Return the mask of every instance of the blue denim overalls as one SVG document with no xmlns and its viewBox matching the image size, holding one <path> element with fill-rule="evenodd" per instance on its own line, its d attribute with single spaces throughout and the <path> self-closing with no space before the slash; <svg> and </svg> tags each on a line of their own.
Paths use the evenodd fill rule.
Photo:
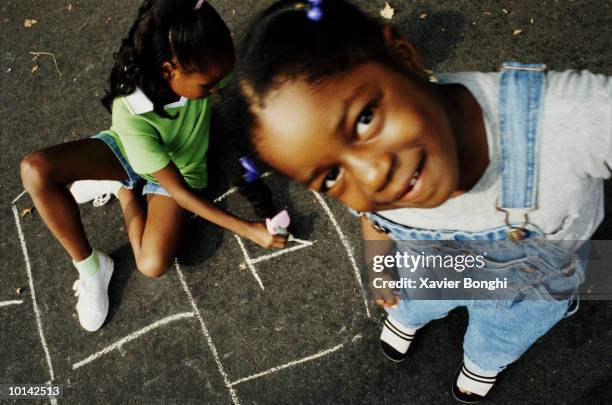
<svg viewBox="0 0 612 405">
<path fill-rule="evenodd" d="M 486 375 L 497 373 L 516 360 L 537 340 L 568 313 L 572 298 L 555 299 L 549 290 L 575 292 L 584 278 L 583 268 L 574 254 L 548 241 L 539 229 L 528 221 L 528 212 L 537 209 L 538 162 L 538 116 L 546 85 L 545 67 L 541 65 L 527 65 L 511 62 L 503 65 L 500 86 L 500 112 L 501 190 L 498 199 L 498 209 L 506 213 L 505 224 L 480 232 L 467 232 L 452 230 L 434 230 L 418 229 L 398 224 L 375 213 L 363 213 L 378 231 L 387 233 L 395 241 L 420 241 L 412 254 L 427 248 L 427 241 L 485 241 L 480 252 L 477 244 L 470 244 L 471 253 L 476 256 L 487 250 L 485 270 L 499 272 L 532 292 L 532 298 L 526 299 L 519 294 L 511 299 L 491 300 L 411 300 L 409 290 L 401 290 L 401 302 L 396 308 L 386 309 L 392 318 L 408 328 L 419 328 L 432 320 L 444 317 L 451 310 L 460 306 L 468 307 L 469 323 L 464 339 L 464 361 L 469 370 Z M 406 250 L 405 243 L 401 242 L 397 248 Z M 519 214 L 520 222 L 510 221 Z"/>
</svg>

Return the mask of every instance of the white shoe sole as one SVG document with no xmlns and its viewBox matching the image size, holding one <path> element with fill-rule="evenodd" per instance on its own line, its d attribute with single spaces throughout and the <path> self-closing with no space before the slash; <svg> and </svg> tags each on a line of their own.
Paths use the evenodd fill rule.
<svg viewBox="0 0 612 405">
<path fill-rule="evenodd" d="M 94 201 L 93 202 L 96 207 L 104 205 L 112 199 L 121 187 L 115 189 L 107 185 L 110 183 L 118 183 L 120 182 L 109 180 L 79 180 L 74 182 L 70 185 L 69 190 L 75 200 L 79 205 Z M 110 190 L 115 190 L 114 192 Z"/>
</svg>

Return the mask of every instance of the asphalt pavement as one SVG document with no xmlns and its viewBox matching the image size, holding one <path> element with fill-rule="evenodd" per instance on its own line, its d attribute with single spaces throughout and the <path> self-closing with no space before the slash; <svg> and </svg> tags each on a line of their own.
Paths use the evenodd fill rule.
<svg viewBox="0 0 612 405">
<path fill-rule="evenodd" d="M 420 332 L 410 359 L 398 365 L 385 360 L 378 347 L 381 312 L 364 299 L 359 267 L 362 252 L 357 222 L 343 206 L 274 174 L 266 178 L 278 207 L 287 207 L 293 216 L 293 233 L 302 240 L 276 256 L 198 219 L 191 221 L 176 265 L 161 279 L 150 280 L 137 273 L 117 202 L 98 208 L 82 206 L 83 220 L 94 247 L 112 254 L 117 265 L 110 289 L 111 308 L 108 321 L 100 331 L 91 334 L 79 328 L 71 286 L 77 276 L 68 257 L 47 230 L 22 187 L 18 173 L 19 161 L 26 153 L 58 143 L 89 137 L 110 126 L 110 117 L 100 104 L 113 54 L 130 25 L 139 2 L 134 0 L 4 0 L 0 5 L 0 151 L 1 274 L 0 279 L 0 383 L 57 384 L 65 390 L 58 403 L 357 404 L 451 404 L 450 382 L 462 358 L 462 340 L 468 313 L 459 309 Z M 495 70 L 505 60 L 546 63 L 553 70 L 576 68 L 612 75 L 612 2 L 603 0 L 578 1 L 415 1 L 395 0 L 393 22 L 414 42 L 433 71 Z M 561 322 L 506 371 L 490 396 L 490 404 L 612 404 L 612 301 L 584 301 L 578 314 Z M 236 176 L 236 151 L 231 140 L 223 138 L 223 121 L 213 124 L 214 158 L 225 163 L 214 168 L 208 195 L 236 214 L 253 218 L 253 211 L 240 195 L 230 191 Z M 250 18 L 271 1 L 215 0 L 214 4 L 239 38 Z M 594 239 L 612 239 L 612 206 L 606 203 L 606 218 Z M 377 16 L 385 2 L 360 0 L 359 5 Z M 612 198 L 612 184 L 606 184 L 606 194 Z"/>
</svg>

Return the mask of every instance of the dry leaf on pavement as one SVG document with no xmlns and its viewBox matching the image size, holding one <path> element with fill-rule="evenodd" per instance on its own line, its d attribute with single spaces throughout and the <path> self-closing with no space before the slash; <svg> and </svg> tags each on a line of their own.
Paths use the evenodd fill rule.
<svg viewBox="0 0 612 405">
<path fill-rule="evenodd" d="M 393 18 L 395 11 L 388 2 L 385 2 L 385 7 L 380 11 L 380 15 L 384 18 L 389 20 Z"/>
<path fill-rule="evenodd" d="M 29 28 L 30 28 L 39 21 L 35 20 L 36 19 L 25 19 L 24 23 L 24 27 Z"/>
</svg>

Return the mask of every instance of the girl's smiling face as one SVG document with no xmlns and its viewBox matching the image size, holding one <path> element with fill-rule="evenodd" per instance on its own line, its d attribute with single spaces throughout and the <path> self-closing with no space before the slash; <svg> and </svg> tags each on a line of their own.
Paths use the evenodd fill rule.
<svg viewBox="0 0 612 405">
<path fill-rule="evenodd" d="M 411 72 L 401 72 L 373 61 L 350 70 L 344 75 L 312 84 L 298 78 L 289 80 L 267 94 L 260 104 L 251 107 L 257 119 L 254 131 L 255 144 L 262 159 L 281 172 L 313 189 L 328 193 L 348 206 L 359 211 L 375 211 L 402 208 L 429 208 L 439 206 L 459 189 L 459 166 L 455 135 L 451 125 L 448 109 L 442 102 L 439 88 Z"/>
</svg>

